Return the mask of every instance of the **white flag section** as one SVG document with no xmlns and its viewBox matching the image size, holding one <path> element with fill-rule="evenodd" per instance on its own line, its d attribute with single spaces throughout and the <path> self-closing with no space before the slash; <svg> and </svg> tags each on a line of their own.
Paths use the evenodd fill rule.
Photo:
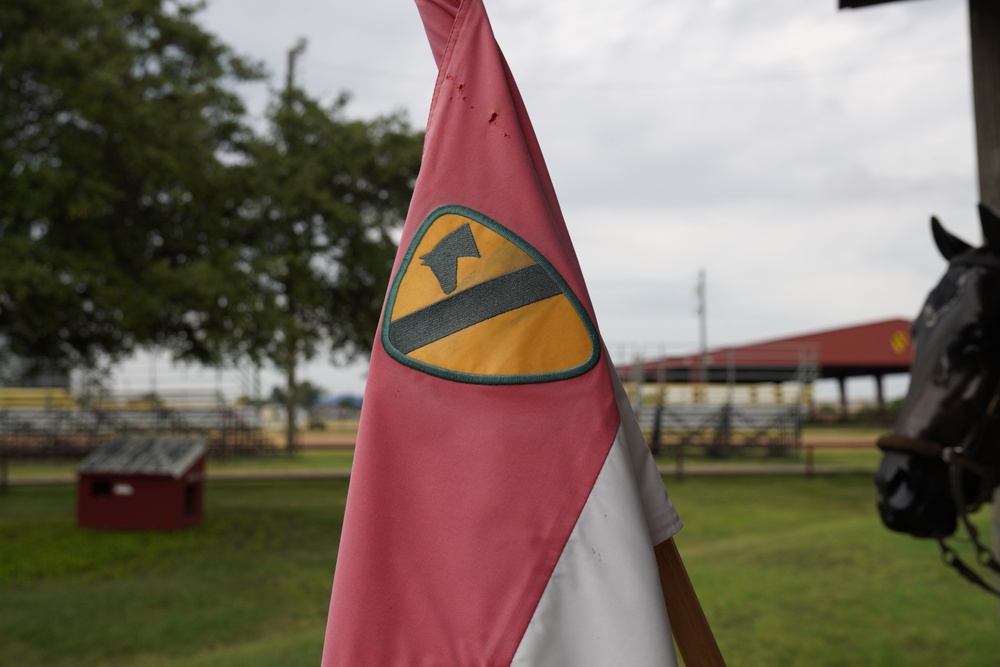
<svg viewBox="0 0 1000 667">
<path fill-rule="evenodd" d="M 550 579 L 511 664 L 520 667 L 591 667 L 676 666 L 676 656 L 669 625 L 652 546 L 672 537 L 683 525 L 666 491 L 635 418 L 626 393 L 612 367 L 621 424 L 604 465 Z"/>
</svg>

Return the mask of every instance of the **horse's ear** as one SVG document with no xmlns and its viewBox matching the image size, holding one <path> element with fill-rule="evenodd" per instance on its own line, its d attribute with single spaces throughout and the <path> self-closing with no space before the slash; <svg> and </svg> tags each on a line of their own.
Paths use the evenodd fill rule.
<svg viewBox="0 0 1000 667">
<path fill-rule="evenodd" d="M 994 254 L 1000 254 L 1000 216 L 995 209 L 984 203 L 979 203 L 979 210 L 984 242 L 985 246 L 989 247 Z"/>
<path fill-rule="evenodd" d="M 945 230 L 938 219 L 932 215 L 931 220 L 932 233 L 936 245 L 942 255 L 949 261 L 954 257 L 972 248 L 972 246 Z"/>
</svg>

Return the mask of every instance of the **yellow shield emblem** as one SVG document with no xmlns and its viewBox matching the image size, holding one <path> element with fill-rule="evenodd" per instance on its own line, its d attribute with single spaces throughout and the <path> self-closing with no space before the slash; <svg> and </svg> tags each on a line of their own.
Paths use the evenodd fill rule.
<svg viewBox="0 0 1000 667">
<path fill-rule="evenodd" d="M 413 238 L 390 290 L 383 318 L 381 342 L 388 353 L 399 362 L 430 374 L 461 382 L 481 384 L 515 384 L 545 382 L 577 376 L 593 368 L 600 355 L 597 332 L 586 311 L 560 275 L 540 253 L 508 229 L 478 212 L 460 206 L 446 206 L 433 211 Z"/>
</svg>

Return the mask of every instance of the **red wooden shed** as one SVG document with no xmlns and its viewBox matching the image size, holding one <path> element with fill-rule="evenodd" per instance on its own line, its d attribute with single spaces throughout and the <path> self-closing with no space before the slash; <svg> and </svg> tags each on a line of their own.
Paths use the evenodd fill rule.
<svg viewBox="0 0 1000 667">
<path fill-rule="evenodd" d="M 137 530 L 171 530 L 198 524 L 203 520 L 204 471 L 207 446 L 204 439 L 181 437 L 121 437 L 87 456 L 78 467 L 77 522 L 80 527 Z"/>
</svg>

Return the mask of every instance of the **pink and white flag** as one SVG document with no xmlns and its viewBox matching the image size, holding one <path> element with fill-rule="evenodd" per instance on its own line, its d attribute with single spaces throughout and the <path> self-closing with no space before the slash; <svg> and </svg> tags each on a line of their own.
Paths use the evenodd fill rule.
<svg viewBox="0 0 1000 667">
<path fill-rule="evenodd" d="M 447 665 L 543 665 L 557 667 L 674 665 L 674 651 L 652 547 L 672 536 L 681 526 L 603 345 L 581 271 L 529 119 L 480 0 L 416 0 L 439 70 L 428 122 L 422 166 L 405 226 L 372 356 L 334 581 L 323 656 L 323 667 Z"/>
</svg>

